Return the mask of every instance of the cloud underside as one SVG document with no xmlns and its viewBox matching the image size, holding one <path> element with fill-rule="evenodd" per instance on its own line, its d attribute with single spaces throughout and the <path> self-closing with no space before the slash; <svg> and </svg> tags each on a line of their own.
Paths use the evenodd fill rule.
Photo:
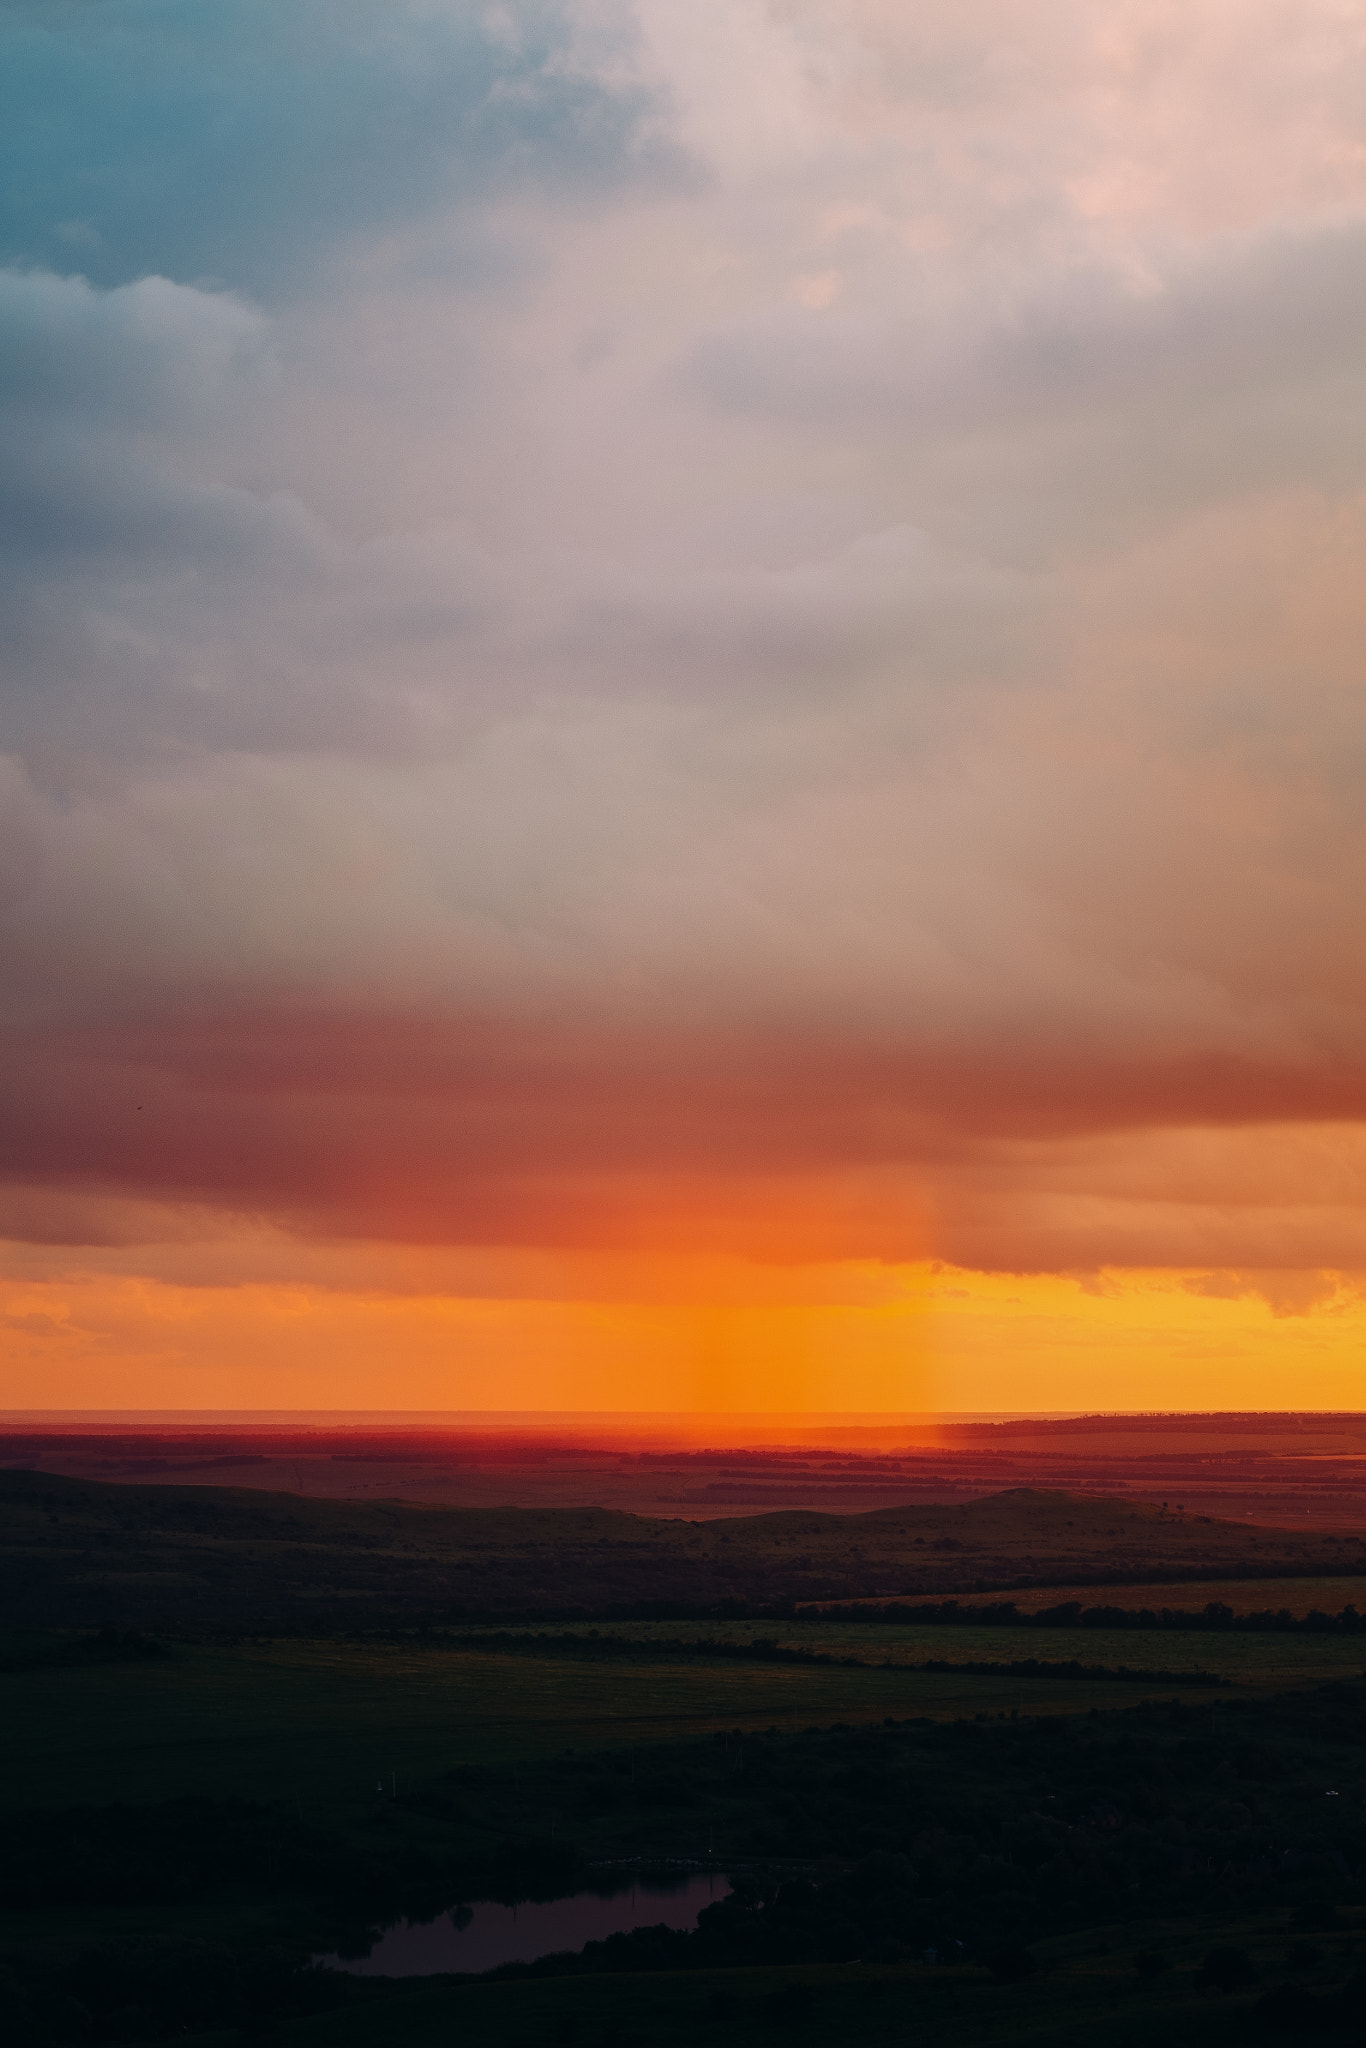
<svg viewBox="0 0 1366 2048">
<path fill-rule="evenodd" d="M 300 1012 L 97 1029 L 9 1044 L 1 1234 L 61 1245 L 200 1234 L 251 1219 L 300 1235 L 456 1245 L 721 1253 L 776 1263 L 940 1258 L 984 1270 L 1092 1269 L 1107 1265 L 1350 1269 L 1363 1265 L 1360 1217 L 1366 1146 L 1360 1131 L 1366 1075 L 1190 1065 L 1162 1072 L 991 1065 L 982 1057 L 759 1037 L 691 1038 L 597 1028 L 574 1035 L 517 1020 L 462 1026 L 429 1018 Z"/>
<path fill-rule="evenodd" d="M 1077 1 L 1033 22 L 1007 6 L 512 5 L 142 6 L 4 9 L 0 335 L 0 1236 L 61 1246 L 260 1224 L 317 1239 L 908 1262 L 1039 1272 L 1133 1265 L 1283 1273 L 1364 1267 L 1366 648 L 1366 54 L 1332 4 L 1164 11 Z"/>
</svg>

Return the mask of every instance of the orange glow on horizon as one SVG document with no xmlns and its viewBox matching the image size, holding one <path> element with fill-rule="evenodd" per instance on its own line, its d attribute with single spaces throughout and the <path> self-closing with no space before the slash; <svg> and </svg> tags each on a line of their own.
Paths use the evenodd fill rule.
<svg viewBox="0 0 1366 2048">
<path fill-rule="evenodd" d="M 630 1299 L 468 1295 L 270 1282 L 195 1285 L 143 1275 L 85 1270 L 5 1283 L 0 1304 L 11 1342 L 6 1405 L 12 1408 L 317 1408 L 782 1414 L 1284 1406 L 1339 1407 L 1359 1406 L 1366 1300 L 1349 1280 L 1221 1273 L 1111 1272 L 1089 1277 L 980 1274 L 940 1265 L 697 1269 L 680 1262 Z"/>
</svg>

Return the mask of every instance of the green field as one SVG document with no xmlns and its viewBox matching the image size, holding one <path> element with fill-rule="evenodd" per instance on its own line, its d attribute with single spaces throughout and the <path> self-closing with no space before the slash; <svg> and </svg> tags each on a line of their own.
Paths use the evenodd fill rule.
<svg viewBox="0 0 1366 2048">
<path fill-rule="evenodd" d="M 620 1745 L 675 1741 L 721 1729 L 1008 1713 L 1050 1714 L 1113 1709 L 1165 1690 L 1153 1682 L 928 1673 L 896 1668 L 923 1660 L 1007 1662 L 1017 1658 L 1218 1674 L 1241 1692 L 1268 1693 L 1362 1673 L 1366 1644 L 1361 1638 L 1130 1631 L 931 1628 L 796 1622 L 767 1631 L 782 1643 L 862 1660 L 862 1667 L 775 1664 L 694 1654 L 590 1658 L 535 1644 L 533 1631 L 482 1647 L 290 1640 L 237 1646 L 176 1645 L 168 1658 L 82 1669 L 42 1668 L 2 1676 L 9 1803 L 36 1806 L 158 1799 L 186 1794 L 296 1800 L 344 1807 L 373 1797 L 376 1782 L 411 1781 L 453 1768 Z M 679 1624 L 614 1624 L 610 1634 L 649 1642 L 679 1637 Z M 754 1624 L 717 1623 L 707 1633 L 718 1640 L 749 1641 Z"/>
<path fill-rule="evenodd" d="M 3 1678 L 11 1803 L 47 1807 L 105 1800 L 139 1801 L 193 1794 L 350 1803 L 372 1798 L 377 1781 L 398 1773 L 406 1782 L 458 1766 L 702 1735 L 716 1729 L 1011 1711 L 1070 1712 L 1131 1701 L 1152 1687 L 948 1676 L 684 1659 L 620 1667 L 559 1656 L 322 1643 L 283 1643 L 253 1648 L 184 1647 L 164 1663 L 120 1665 L 91 1671 L 38 1670 Z"/>
<path fill-rule="evenodd" d="M 860 1623 L 799 1619 L 779 1622 L 723 1621 L 689 1624 L 668 1621 L 570 1625 L 552 1631 L 554 1638 L 577 1637 L 590 1650 L 593 1632 L 613 1639 L 665 1646 L 691 1638 L 743 1646 L 757 1639 L 834 1658 L 856 1658 L 897 1688 L 902 1713 L 938 1714 L 936 1686 L 952 1688 L 953 1713 L 989 1712 L 1001 1704 L 1000 1687 L 1032 1686 L 1031 1711 L 1070 1711 L 1163 1692 L 1161 1683 L 1142 1679 L 1104 1686 L 1070 1678 L 949 1677 L 913 1668 L 926 1662 L 1007 1664 L 1021 1660 L 1186 1674 L 1204 1671 L 1244 1691 L 1276 1692 L 1292 1687 L 1360 1677 L 1366 1669 L 1366 1636 L 1165 1630 Z M 537 1638 L 549 1632 L 529 1627 L 488 1631 L 491 1638 L 525 1642 L 528 1655 L 541 1651 Z M 813 1678 L 844 1679 L 851 1689 L 865 1682 L 865 1673 L 846 1670 L 827 1674 L 818 1667 L 805 1667 Z"/>
</svg>

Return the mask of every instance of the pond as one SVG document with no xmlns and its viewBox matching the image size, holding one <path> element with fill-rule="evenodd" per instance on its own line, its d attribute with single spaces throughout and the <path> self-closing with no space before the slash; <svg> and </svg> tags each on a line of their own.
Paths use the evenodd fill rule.
<svg viewBox="0 0 1366 2048">
<path fill-rule="evenodd" d="M 624 1880 L 619 1886 L 579 1892 L 556 1900 L 507 1906 L 488 1901 L 458 1908 L 426 1923 L 400 1922 L 385 1930 L 370 1951 L 360 1958 L 331 1955 L 317 1959 L 328 1967 L 356 1974 L 396 1977 L 452 1972 L 483 1972 L 510 1961 L 531 1961 L 545 1954 L 579 1950 L 586 1943 L 641 1926 L 663 1925 L 678 1930 L 694 1928 L 700 1910 L 731 1892 L 729 1881 L 717 1872 L 693 1872 L 672 1877 L 664 1872 Z"/>
</svg>

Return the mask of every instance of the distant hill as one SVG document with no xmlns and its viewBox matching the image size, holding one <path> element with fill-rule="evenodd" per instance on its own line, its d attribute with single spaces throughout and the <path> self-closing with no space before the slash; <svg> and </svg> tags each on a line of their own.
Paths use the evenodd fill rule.
<svg viewBox="0 0 1366 2048">
<path fill-rule="evenodd" d="M 30 1625 L 377 1626 L 388 1620 L 504 1614 L 574 1615 L 641 1607 L 776 1607 L 794 1601 L 941 1593 L 1036 1584 L 1176 1583 L 1216 1573 L 1226 1577 L 1366 1571 L 1366 1539 L 1237 1524 L 1130 1501 L 1057 1490 L 1015 1488 L 955 1506 L 894 1506 L 852 1515 L 792 1510 L 701 1523 L 641 1517 L 606 1508 L 453 1508 L 400 1500 L 356 1502 L 235 1488 L 112 1484 L 29 1471 L 0 1471 L 0 1598 L 12 1620 Z"/>
<path fill-rule="evenodd" d="M 648 1417 L 527 1418 L 519 1427 L 477 1425 L 477 1419 L 251 1418 L 80 1418 L 59 1423 L 0 1417 L 0 1466 L 129 1485 L 209 1485 L 373 1502 L 396 1497 L 458 1508 L 611 1506 L 635 1515 L 707 1519 L 795 1508 L 845 1515 L 889 1505 L 952 1505 L 1021 1485 L 1163 1503 L 1223 1519 L 1330 1533 L 1366 1529 L 1366 1498 L 1361 1487 L 1366 1415 L 1177 1415 L 968 1420 L 909 1417 L 813 1426 L 799 1418 L 765 1417 L 769 1435 L 756 1436 L 754 1419 Z"/>
</svg>

